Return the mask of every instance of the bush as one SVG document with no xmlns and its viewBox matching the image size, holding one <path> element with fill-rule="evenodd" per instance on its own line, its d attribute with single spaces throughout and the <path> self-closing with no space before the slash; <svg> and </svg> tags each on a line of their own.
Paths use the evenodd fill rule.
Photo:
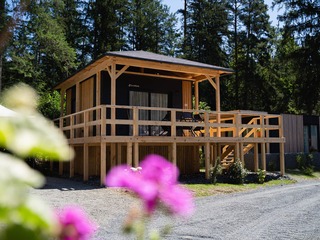
<svg viewBox="0 0 320 240">
<path fill-rule="evenodd" d="M 230 167 L 227 171 L 226 173 L 228 180 L 229 183 L 239 184 L 243 184 L 247 173 L 246 169 L 244 168 L 240 159 L 237 159 Z"/>
<path fill-rule="evenodd" d="M 313 155 L 311 154 L 306 155 L 301 153 L 297 155 L 296 160 L 298 169 L 302 171 L 305 175 L 309 175 L 309 176 L 313 175 L 314 169 L 313 159 Z"/>
<path fill-rule="evenodd" d="M 258 177 L 258 183 L 263 184 L 265 181 L 266 175 L 266 171 L 264 170 L 258 169 L 257 175 Z"/>
</svg>

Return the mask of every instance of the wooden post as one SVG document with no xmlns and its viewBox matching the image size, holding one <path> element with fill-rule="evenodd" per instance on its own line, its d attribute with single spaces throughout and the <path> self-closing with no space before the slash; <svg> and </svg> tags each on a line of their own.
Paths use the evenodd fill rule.
<svg viewBox="0 0 320 240">
<path fill-rule="evenodd" d="M 266 153 L 265 148 L 266 150 L 265 145 L 267 144 L 263 143 L 261 145 L 261 158 L 262 170 L 266 170 Z"/>
<path fill-rule="evenodd" d="M 281 175 L 284 175 L 285 173 L 285 159 L 284 155 L 285 153 L 284 146 L 284 142 L 280 142 L 282 143 L 279 143 L 280 153 L 280 171 Z M 279 125 L 279 138 L 282 140 L 280 141 L 284 140 L 283 125 L 283 119 L 281 115 L 280 115 L 278 119 Z"/>
<path fill-rule="evenodd" d="M 139 116 L 138 111 L 139 111 L 137 107 L 133 107 L 133 136 L 138 136 L 139 134 L 139 127 L 138 122 L 139 118 L 138 120 Z"/>
<path fill-rule="evenodd" d="M 111 167 L 111 168 L 115 166 L 116 164 L 116 143 L 111 143 L 110 150 Z"/>
<path fill-rule="evenodd" d="M 62 175 L 63 173 L 63 162 L 61 161 L 59 161 L 59 175 Z M 59 124 L 61 130 L 63 127 L 63 119 L 61 118 L 59 120 Z"/>
<path fill-rule="evenodd" d="M 83 146 L 83 181 L 88 181 L 89 175 L 89 147 L 87 143 L 84 143 Z"/>
<path fill-rule="evenodd" d="M 106 107 L 101 107 L 101 136 L 106 136 Z M 102 137 L 101 140 L 102 142 Z"/>
<path fill-rule="evenodd" d="M 234 149 L 235 153 L 235 159 L 240 159 L 240 143 L 237 142 L 235 145 L 235 151 Z"/>
<path fill-rule="evenodd" d="M 69 175 L 70 178 L 74 177 L 74 171 L 75 167 L 74 169 L 75 161 L 74 163 L 75 159 L 74 158 L 70 160 L 70 164 Z"/>
<path fill-rule="evenodd" d="M 171 156 L 172 162 L 174 165 L 177 165 L 177 146 L 176 142 L 173 142 L 171 145 L 171 150 L 172 148 L 171 152 Z"/>
<path fill-rule="evenodd" d="M 220 80 L 219 76 L 217 76 L 215 77 L 216 89 L 216 105 L 217 119 L 217 123 L 220 124 L 221 122 L 221 115 L 220 110 L 221 112 L 220 103 Z M 217 130 L 217 137 L 221 137 L 221 127 L 219 126 Z"/>
<path fill-rule="evenodd" d="M 100 71 L 96 73 L 96 98 L 95 103 L 96 101 L 96 106 L 100 106 L 101 104 L 101 73 Z M 101 119 L 101 115 L 102 115 L 99 110 L 103 111 L 102 110 L 102 109 L 97 108 L 96 113 L 96 120 Z M 97 125 L 96 128 L 96 137 L 100 132 L 100 127 L 102 126 Z"/>
<path fill-rule="evenodd" d="M 100 184 L 101 186 L 104 185 L 104 181 L 106 176 L 106 144 L 105 142 L 101 142 L 100 145 Z"/>
<path fill-rule="evenodd" d="M 59 161 L 59 175 L 63 175 L 63 166 L 64 162 L 63 161 Z"/>
<path fill-rule="evenodd" d="M 211 143 L 207 142 L 205 144 L 205 177 L 206 179 L 210 179 L 210 144 Z"/>
<path fill-rule="evenodd" d="M 132 166 L 132 159 L 133 155 L 132 154 L 133 146 L 132 142 L 127 142 L 127 164 L 128 166 Z"/>
<path fill-rule="evenodd" d="M 171 136 L 176 136 L 176 112 L 175 110 L 171 110 L 171 115 L 170 113 L 171 119 L 171 127 L 170 125 L 171 129 Z"/>
<path fill-rule="evenodd" d="M 243 143 L 241 141 L 239 144 L 239 153 L 240 157 L 239 155 L 241 162 L 242 160 L 242 165 L 245 166 L 244 153 L 243 149 L 244 147 Z"/>
<path fill-rule="evenodd" d="M 117 162 L 116 160 L 117 164 L 117 165 L 121 165 L 122 161 L 122 150 L 121 152 L 122 148 L 122 146 L 119 142 L 117 145 Z"/>
<path fill-rule="evenodd" d="M 194 88 L 195 92 L 195 104 L 194 108 L 197 110 L 199 110 L 199 84 L 200 83 L 196 82 L 194 84 L 195 90 Z"/>
<path fill-rule="evenodd" d="M 113 61 L 112 63 L 111 68 L 111 104 L 111 122 L 112 120 L 111 127 L 111 136 L 115 136 L 116 134 L 116 128 L 115 130 L 116 123 L 115 125 L 116 113 L 115 109 L 116 101 L 116 65 Z"/>
<path fill-rule="evenodd" d="M 258 143 L 254 143 L 254 171 L 257 172 L 258 172 L 259 166 L 259 156 L 258 147 Z"/>
<path fill-rule="evenodd" d="M 279 152 L 280 156 L 280 172 L 282 176 L 285 174 L 285 165 L 284 150 L 284 143 L 280 143 L 280 154 Z"/>
<path fill-rule="evenodd" d="M 138 167 L 139 165 L 139 144 L 138 142 L 134 142 L 134 167 Z"/>
</svg>

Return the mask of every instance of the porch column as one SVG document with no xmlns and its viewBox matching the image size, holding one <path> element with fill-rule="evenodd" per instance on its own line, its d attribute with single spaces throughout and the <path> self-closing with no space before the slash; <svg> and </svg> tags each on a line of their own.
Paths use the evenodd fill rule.
<svg viewBox="0 0 320 240">
<path fill-rule="evenodd" d="M 197 82 L 194 83 L 195 91 L 195 104 L 194 108 L 197 110 L 199 110 L 199 83 Z"/>
<path fill-rule="evenodd" d="M 170 155 L 173 164 L 176 165 L 177 165 L 177 146 L 176 142 L 173 142 L 171 145 L 171 157 Z"/>
<path fill-rule="evenodd" d="M 132 166 L 132 157 L 133 157 L 132 153 L 133 149 L 133 145 L 132 142 L 128 142 L 127 145 L 127 164 L 128 166 Z"/>
<path fill-rule="evenodd" d="M 258 148 L 258 144 L 256 143 L 254 143 L 254 171 L 257 172 L 258 172 L 259 166 L 259 157 Z"/>
<path fill-rule="evenodd" d="M 217 118 L 217 122 L 218 124 L 221 123 L 221 119 L 220 112 L 221 111 L 220 104 L 220 80 L 219 75 L 215 77 L 216 89 L 216 104 Z M 218 127 L 217 132 L 217 137 L 221 137 L 221 127 Z"/>
<path fill-rule="evenodd" d="M 205 144 L 205 175 L 206 179 L 210 179 L 210 144 L 211 143 L 207 142 Z"/>
<path fill-rule="evenodd" d="M 110 152 L 110 158 L 111 164 L 111 168 L 115 166 L 116 164 L 116 143 L 111 143 Z"/>
<path fill-rule="evenodd" d="M 262 143 L 261 146 L 261 158 L 262 166 L 262 170 L 266 170 L 266 147 L 265 149 L 266 144 L 264 143 Z"/>
<path fill-rule="evenodd" d="M 74 158 L 70 160 L 70 164 L 69 175 L 70 178 L 74 177 L 74 173 L 75 167 L 74 169 L 75 161 L 74 163 L 75 159 Z"/>
<path fill-rule="evenodd" d="M 279 143 L 280 165 L 280 172 L 282 176 L 285 174 L 285 160 L 284 153 L 285 155 L 284 144 L 283 125 L 283 119 L 281 115 L 280 115 L 278 120 L 279 124 L 279 137 L 280 137 L 282 142 Z"/>
<path fill-rule="evenodd" d="M 89 175 L 89 147 L 87 143 L 84 143 L 83 146 L 83 181 L 88 181 Z"/>
<path fill-rule="evenodd" d="M 99 72 L 101 71 L 97 72 L 96 77 L 96 96 L 95 103 L 96 101 L 96 106 L 100 106 L 101 104 L 101 72 Z M 96 114 L 96 118 L 97 120 L 101 119 L 101 115 L 102 115 L 99 110 L 100 109 L 97 109 Z M 99 135 L 100 131 L 100 125 L 97 125 L 96 128 L 96 134 L 95 134 L 96 136 Z"/>
<path fill-rule="evenodd" d="M 101 142 L 100 145 L 100 185 L 104 185 L 104 180 L 106 176 L 106 144 L 105 142 Z"/>
<path fill-rule="evenodd" d="M 244 153 L 243 149 L 244 147 L 243 143 L 241 143 L 243 142 L 239 143 L 239 150 L 240 160 L 242 161 L 242 165 L 245 166 Z"/>
<path fill-rule="evenodd" d="M 134 167 L 138 167 L 139 165 L 139 144 L 140 143 L 136 142 L 134 144 Z"/>
<path fill-rule="evenodd" d="M 116 114 L 115 108 L 116 102 L 116 64 L 113 62 L 112 61 L 110 74 L 111 82 L 111 107 L 111 122 L 112 120 L 111 127 L 111 136 L 115 136 L 116 134 L 115 124 Z"/>
<path fill-rule="evenodd" d="M 284 143 L 280 143 L 280 154 L 279 152 L 280 156 L 280 174 L 283 176 L 285 173 L 285 165 L 284 150 Z"/>
<path fill-rule="evenodd" d="M 117 145 L 117 154 L 116 163 L 117 165 L 121 165 L 122 161 L 122 151 L 121 150 L 122 146 L 119 142 Z"/>
</svg>

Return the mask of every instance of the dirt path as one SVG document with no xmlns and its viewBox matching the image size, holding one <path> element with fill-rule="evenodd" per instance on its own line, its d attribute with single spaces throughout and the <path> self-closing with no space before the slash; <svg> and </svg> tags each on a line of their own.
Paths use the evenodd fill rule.
<svg viewBox="0 0 320 240">
<path fill-rule="evenodd" d="M 180 221 L 161 216 L 156 216 L 151 223 L 152 228 L 166 225 L 168 223 L 173 224 L 173 232 L 165 239 L 266 239 L 320 239 L 319 217 L 320 213 L 320 181 L 308 181 L 295 184 L 273 187 L 241 193 L 207 197 L 196 198 L 196 212 L 190 220 Z M 138 204 L 137 200 L 125 192 L 113 189 L 97 188 L 78 182 L 55 178 L 49 178 L 45 189 L 35 189 L 31 191 L 46 201 L 53 207 L 61 207 L 67 204 L 76 204 L 82 206 L 100 227 L 94 239 L 134 239 L 120 234 L 120 228 L 130 206 Z"/>
</svg>

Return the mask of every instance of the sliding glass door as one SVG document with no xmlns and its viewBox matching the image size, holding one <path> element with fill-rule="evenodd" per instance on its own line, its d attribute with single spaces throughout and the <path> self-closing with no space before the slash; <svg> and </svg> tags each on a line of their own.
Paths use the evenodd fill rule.
<svg viewBox="0 0 320 240">
<path fill-rule="evenodd" d="M 168 94 L 137 91 L 129 91 L 129 100 L 130 106 L 142 106 L 151 107 L 168 108 Z M 166 115 L 166 111 L 144 110 L 139 110 L 139 120 L 154 120 L 158 121 L 163 119 Z M 160 126 L 139 126 L 139 136 L 151 135 L 152 136 L 158 135 L 162 130 Z M 130 111 L 130 119 L 132 119 L 132 111 Z M 132 135 L 132 126 L 130 129 L 130 135 Z"/>
</svg>

